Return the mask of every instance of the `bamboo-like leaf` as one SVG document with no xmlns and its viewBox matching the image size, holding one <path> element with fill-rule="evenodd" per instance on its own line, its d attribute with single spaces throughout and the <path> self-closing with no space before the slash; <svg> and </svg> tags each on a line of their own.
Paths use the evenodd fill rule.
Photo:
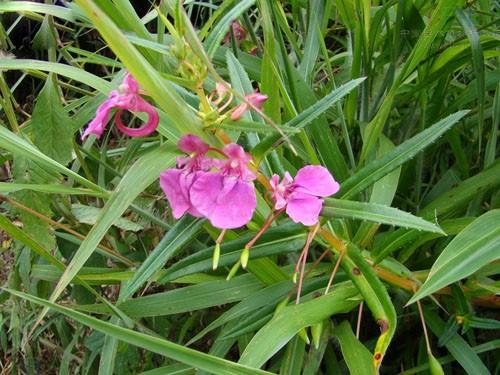
<svg viewBox="0 0 500 375">
<path fill-rule="evenodd" d="M 14 295 L 58 312 L 80 323 L 123 341 L 186 364 L 218 374 L 224 375 L 245 374 L 252 375 L 263 374 L 271 374 L 268 372 L 222 359 L 188 348 L 157 337 L 151 336 L 125 328 L 120 327 L 58 305 L 51 302 L 31 295 L 16 291 L 5 289 L 10 293 Z"/>
<path fill-rule="evenodd" d="M 90 1 L 77 0 L 76 3 L 82 8 L 113 51 L 118 56 L 125 66 L 147 92 L 156 102 L 161 109 L 165 112 L 178 129 L 185 133 L 190 133 L 195 134 L 203 138 L 208 138 L 201 130 L 201 122 L 191 107 L 187 106 L 169 82 L 164 79 L 145 58 L 128 40 L 121 31 L 112 21 L 94 2 Z"/>
<path fill-rule="evenodd" d="M 256 367 L 260 367 L 280 349 L 302 329 L 306 327 L 320 322 L 334 314 L 351 311 L 360 301 L 357 297 L 357 290 L 349 283 L 343 283 L 337 285 L 333 292 L 326 295 L 298 305 L 294 305 L 286 307 L 282 310 L 254 336 L 241 356 L 239 363 L 249 366 Z"/>
<path fill-rule="evenodd" d="M 52 172 L 61 173 L 66 176 L 72 178 L 76 181 L 89 188 L 98 192 L 103 192 L 103 189 L 54 160 L 50 158 L 41 152 L 26 140 L 8 130 L 4 127 L 0 125 L 0 147 L 20 156 L 28 158 L 37 164 Z"/>
<path fill-rule="evenodd" d="M 322 216 L 333 218 L 343 218 L 365 220 L 383 224 L 387 224 L 397 226 L 442 234 L 445 234 L 442 229 L 438 226 L 421 218 L 395 208 L 373 203 L 359 202 L 327 198 L 322 211 Z"/>
<path fill-rule="evenodd" d="M 389 152 L 380 158 L 369 163 L 358 171 L 344 182 L 341 186 L 340 196 L 343 198 L 349 198 L 353 197 L 410 159 L 429 145 L 435 141 L 445 132 L 467 114 L 469 111 L 460 111 L 445 118 L 406 141 Z"/>
<path fill-rule="evenodd" d="M 207 37 L 205 43 L 205 47 L 208 55 L 211 59 L 219 47 L 221 42 L 228 31 L 229 33 L 229 28 L 232 21 L 236 19 L 255 3 L 255 0 L 245 0 L 241 1 L 237 1 L 235 5 L 227 12 L 213 28 L 209 33 Z"/>
<path fill-rule="evenodd" d="M 160 172 L 167 168 L 175 163 L 175 156 L 172 145 L 166 144 L 165 145 L 145 155 L 134 164 L 120 182 L 101 211 L 96 223 L 88 234 L 69 264 L 65 272 L 59 281 L 51 295 L 51 301 L 55 301 L 84 265 L 111 226 L 124 212 L 141 192 L 158 178 Z M 44 310 L 39 319 L 48 311 Z"/>
<path fill-rule="evenodd" d="M 349 323 L 350 322 L 344 321 L 334 329 L 334 335 L 339 341 L 344 358 L 349 369 L 350 374 L 355 375 L 362 375 L 373 374 L 372 359 L 371 353 L 369 351 L 356 337 L 353 333 Z"/>
<path fill-rule="evenodd" d="M 424 297 L 429 295 L 441 288 L 470 275 L 486 264 L 492 261 L 500 258 L 500 254 L 498 250 L 500 246 L 500 210 L 496 209 L 488 212 L 475 220 L 454 238 L 443 251 L 433 265 L 426 281 L 408 303 L 413 303 Z"/>
</svg>

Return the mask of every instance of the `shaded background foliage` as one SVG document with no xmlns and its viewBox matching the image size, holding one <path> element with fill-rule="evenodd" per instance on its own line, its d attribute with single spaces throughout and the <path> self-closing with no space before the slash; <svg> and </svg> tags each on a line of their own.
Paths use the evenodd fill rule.
<svg viewBox="0 0 500 375">
<path fill-rule="evenodd" d="M 259 373 L 257 368 L 279 374 L 366 374 L 376 371 L 377 355 L 387 352 L 380 369 L 383 374 L 434 372 L 457 373 L 483 374 L 499 372 L 498 259 L 500 244 L 500 167 L 497 142 L 500 107 L 498 57 L 498 3 L 494 1 L 321 1 L 185 1 L 181 9 L 173 2 L 79 1 L 69 3 L 1 2 L 0 57 L 1 126 L 0 130 L 2 286 L 27 293 L 1 292 L 0 345 L 4 373 L 188 374 L 209 372 L 219 374 Z M 174 164 L 176 139 L 182 134 L 195 131 L 220 146 L 213 129 L 221 128 L 260 160 L 262 174 L 293 172 L 305 164 L 324 164 L 341 183 L 342 191 L 324 204 L 322 228 L 311 249 L 301 304 L 294 306 L 293 268 L 308 231 L 282 217 L 253 247 L 249 266 L 226 281 L 226 276 L 271 209 L 264 190 L 253 222 L 226 235 L 218 270 L 211 271 L 211 256 L 218 231 L 203 221 L 187 217 L 175 222 L 157 184 L 159 172 Z M 117 87 L 125 69 L 132 72 L 160 111 L 159 135 L 141 139 L 124 138 L 112 125 L 101 140 L 80 141 L 81 131 L 111 88 Z M 235 94 L 245 95 L 257 88 L 270 97 L 264 108 L 267 120 L 252 112 L 241 122 L 212 123 L 198 116 L 201 82 L 207 95 L 221 77 L 231 84 Z M 245 40 L 220 45 L 235 18 L 248 31 Z M 322 296 L 339 256 L 341 265 L 330 293 Z M 270 124 L 272 120 L 290 137 L 295 153 Z M 419 290 L 423 312 L 408 300 Z M 39 325 L 41 303 L 53 310 Z M 428 328 L 429 348 L 426 344 L 421 317 Z"/>
</svg>

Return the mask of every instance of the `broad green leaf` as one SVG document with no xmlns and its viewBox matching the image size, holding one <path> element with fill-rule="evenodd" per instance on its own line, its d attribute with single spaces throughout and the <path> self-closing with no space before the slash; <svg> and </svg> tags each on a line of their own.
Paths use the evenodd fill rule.
<svg viewBox="0 0 500 375">
<path fill-rule="evenodd" d="M 41 167 L 43 166 L 47 172 L 60 173 L 74 179 L 74 180 L 91 189 L 100 192 L 104 190 L 98 186 L 54 160 L 47 156 L 41 152 L 25 139 L 11 132 L 4 127 L 0 125 L 0 147 L 9 151 L 16 155 L 24 157 L 31 160 Z"/>
<path fill-rule="evenodd" d="M 73 128 L 71 121 L 67 113 L 64 109 L 60 101 L 57 89 L 54 85 L 53 79 L 50 75 L 37 98 L 31 121 L 31 128 L 33 132 L 33 142 L 43 153 L 65 166 L 72 158 L 72 150 Z"/>
<path fill-rule="evenodd" d="M 397 226 L 401 226 L 407 228 L 411 228 L 434 233 L 445 234 L 442 229 L 438 226 L 421 218 L 395 208 L 373 203 L 359 202 L 330 198 L 326 198 L 321 214 L 326 217 L 333 218 L 343 218 L 365 220 L 383 224 L 387 224 Z"/>
<path fill-rule="evenodd" d="M 92 225 L 96 224 L 97 219 L 100 214 L 101 210 L 100 208 L 92 206 L 88 206 L 80 204 L 73 204 L 71 207 L 71 212 L 79 222 L 87 224 Z M 143 229 L 142 225 L 135 223 L 125 218 L 121 217 L 115 221 L 113 225 L 123 230 L 136 232 Z"/>
<path fill-rule="evenodd" d="M 372 355 L 368 349 L 359 341 L 353 333 L 349 322 L 344 321 L 339 325 L 334 328 L 334 335 L 339 341 L 343 356 L 351 375 L 364 375 L 373 374 L 374 372 L 372 365 Z"/>
<path fill-rule="evenodd" d="M 433 265 L 426 281 L 408 303 L 412 303 L 435 292 L 443 287 L 468 276 L 490 262 L 500 258 L 498 250 L 500 246 L 500 209 L 487 212 L 475 220 L 454 238 L 443 251 Z"/>
<path fill-rule="evenodd" d="M 243 353 L 240 358 L 239 363 L 249 366 L 256 367 L 260 367 L 270 358 L 291 340 L 298 332 L 304 328 L 322 321 L 332 315 L 351 311 L 359 302 L 357 295 L 357 289 L 349 283 L 338 284 L 331 293 L 297 305 L 287 306 L 277 314 L 274 318 L 255 334 Z"/>
<path fill-rule="evenodd" d="M 469 111 L 460 111 L 441 120 L 398 146 L 380 158 L 369 163 L 354 174 L 341 184 L 340 198 L 352 198 L 365 189 L 410 159 L 436 140 L 453 125 L 466 115 Z"/>
<path fill-rule="evenodd" d="M 164 339 L 116 326 L 106 322 L 61 306 L 40 298 L 20 292 L 12 290 L 8 290 L 9 293 L 32 302 L 43 306 L 47 309 L 51 309 L 89 327 L 128 343 L 186 364 L 191 366 L 209 371 L 216 374 L 226 375 L 243 374 L 253 375 L 262 374 L 271 374 L 268 372 L 222 359 L 176 344 Z"/>
</svg>

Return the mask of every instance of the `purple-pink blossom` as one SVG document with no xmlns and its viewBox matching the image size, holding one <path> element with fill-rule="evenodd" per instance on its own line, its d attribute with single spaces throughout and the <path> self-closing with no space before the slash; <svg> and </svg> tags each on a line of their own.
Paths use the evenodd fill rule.
<svg viewBox="0 0 500 375">
<path fill-rule="evenodd" d="M 202 174 L 210 169 L 212 165 L 212 159 L 205 156 L 210 146 L 194 135 L 186 135 L 181 138 L 178 143 L 178 148 L 190 156 L 184 157 L 178 157 L 177 162 L 178 168 L 171 168 L 161 173 L 160 178 L 160 185 L 164 192 L 171 206 L 174 218 L 178 219 L 187 212 L 192 215 L 198 217 L 204 216 L 191 204 L 190 191 L 193 184 Z"/>
<path fill-rule="evenodd" d="M 298 171 L 294 180 L 287 171 L 281 183 L 279 180 L 279 176 L 275 174 L 269 181 L 273 191 L 274 208 L 277 210 L 286 209 L 286 212 L 294 222 L 301 223 L 305 225 L 313 225 L 317 223 L 323 203 L 323 198 L 334 194 L 339 190 L 340 186 L 327 169 L 321 166 L 314 166 L 310 165 L 302 168 Z"/>
<path fill-rule="evenodd" d="M 262 110 L 264 102 L 269 98 L 265 95 L 257 91 L 253 93 L 245 96 L 245 101 L 234 108 L 231 114 L 231 119 L 234 121 L 239 119 L 244 113 L 250 109 L 248 102 L 258 109 Z"/>
<path fill-rule="evenodd" d="M 179 148 L 190 156 L 177 158 L 178 168 L 171 168 L 162 173 L 160 177 L 160 184 L 172 208 L 174 218 L 178 219 L 187 212 L 194 216 L 207 218 L 214 227 L 223 229 L 238 228 L 248 223 L 251 219 L 256 206 L 256 198 L 253 181 L 257 176 L 247 167 L 252 157 L 236 144 L 229 144 L 220 152 L 227 158 L 221 159 L 208 158 L 206 154 L 210 148 L 205 142 L 193 135 L 187 135 L 182 137 L 178 144 Z"/>
<path fill-rule="evenodd" d="M 230 144 L 224 147 L 223 151 L 227 159 L 214 161 L 219 171 L 202 174 L 193 184 L 190 191 L 192 205 L 217 228 L 225 229 L 238 228 L 248 223 L 251 219 L 256 206 L 256 195 L 252 181 L 257 177 L 247 166 L 252 157 L 244 151 L 242 147 L 236 144 Z"/>
<path fill-rule="evenodd" d="M 109 120 L 111 110 L 117 108 L 118 110 L 115 115 L 114 119 L 117 126 L 123 133 L 132 137 L 139 137 L 146 136 L 154 132 L 158 126 L 159 118 L 156 109 L 139 95 L 139 86 L 137 82 L 128 72 L 118 89 L 111 91 L 108 97 L 97 109 L 95 118 L 88 125 L 82 137 L 83 140 L 90 134 L 95 134 L 98 139 L 102 135 Z M 148 116 L 148 121 L 140 128 L 130 128 L 125 126 L 121 120 L 121 115 L 124 110 L 135 112 L 145 112 Z"/>
</svg>

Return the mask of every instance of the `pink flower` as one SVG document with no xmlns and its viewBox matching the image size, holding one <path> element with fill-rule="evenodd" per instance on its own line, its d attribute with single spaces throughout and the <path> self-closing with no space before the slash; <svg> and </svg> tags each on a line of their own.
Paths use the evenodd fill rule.
<svg viewBox="0 0 500 375">
<path fill-rule="evenodd" d="M 90 133 L 95 134 L 99 139 L 104 131 L 112 109 L 118 108 L 114 118 L 117 126 L 123 133 L 132 137 L 140 137 L 149 135 L 156 130 L 159 120 L 158 114 L 155 108 L 139 95 L 139 86 L 136 80 L 128 72 L 118 90 L 113 90 L 108 97 L 98 108 L 96 112 L 96 116 L 89 124 L 82 136 L 82 140 L 86 138 Z M 121 120 L 121 115 L 124 110 L 135 112 L 143 112 L 148 114 L 148 120 L 143 127 L 137 129 L 126 127 Z"/>
<path fill-rule="evenodd" d="M 231 26 L 235 39 L 237 43 L 245 39 L 246 37 L 246 32 L 245 30 L 238 21 L 235 20 L 231 22 Z M 223 40 L 222 44 L 227 44 L 230 42 L 231 36 L 231 32 L 227 32 Z"/>
<path fill-rule="evenodd" d="M 178 168 L 171 168 L 161 173 L 160 178 L 160 185 L 164 192 L 172 208 L 174 218 L 178 219 L 186 212 L 194 216 L 199 217 L 204 216 L 191 204 L 190 190 L 195 181 L 202 175 L 212 167 L 212 159 L 206 157 L 205 154 L 209 150 L 209 146 L 195 135 L 185 135 L 178 141 L 178 147 L 183 151 L 191 156 L 177 158 Z"/>
<path fill-rule="evenodd" d="M 286 212 L 294 222 L 306 225 L 313 225 L 317 223 L 320 212 L 322 208 L 323 201 L 322 197 L 326 197 L 334 194 L 339 190 L 340 186 L 334 179 L 327 169 L 321 166 L 314 166 L 310 165 L 300 169 L 294 180 L 287 171 L 282 182 L 279 182 L 279 176 L 275 174 L 269 181 L 273 190 L 273 197 L 275 204 L 274 208 L 278 210 L 286 207 Z"/>
<path fill-rule="evenodd" d="M 245 99 L 258 109 L 262 110 L 264 102 L 268 99 L 267 95 L 262 94 L 257 91 L 253 93 L 245 96 Z M 250 107 L 247 103 L 248 102 L 244 102 L 235 107 L 231 115 L 231 119 L 234 121 L 239 119 Z"/>
<path fill-rule="evenodd" d="M 248 223 L 251 219 L 256 206 L 256 198 L 253 181 L 257 177 L 248 169 L 248 163 L 251 159 L 250 155 L 244 152 L 243 148 L 236 144 L 229 144 L 222 150 L 229 159 L 214 161 L 219 170 L 218 172 L 204 173 L 198 177 L 191 187 L 190 196 L 192 205 L 216 227 L 223 229 L 238 228 Z"/>
</svg>

